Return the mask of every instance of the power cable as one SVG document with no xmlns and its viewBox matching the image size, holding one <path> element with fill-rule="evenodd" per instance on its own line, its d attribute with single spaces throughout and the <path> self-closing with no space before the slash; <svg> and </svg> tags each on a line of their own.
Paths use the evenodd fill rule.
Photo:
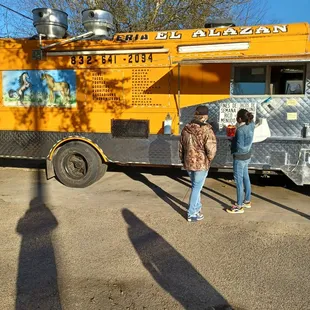
<svg viewBox="0 0 310 310">
<path fill-rule="evenodd" d="M 23 17 L 32 21 L 33 21 L 33 19 L 16 11 L 12 9 L 7 7 L 4 5 L 0 4 L 0 6 L 5 8 L 6 9 L 15 13 Z"/>
</svg>

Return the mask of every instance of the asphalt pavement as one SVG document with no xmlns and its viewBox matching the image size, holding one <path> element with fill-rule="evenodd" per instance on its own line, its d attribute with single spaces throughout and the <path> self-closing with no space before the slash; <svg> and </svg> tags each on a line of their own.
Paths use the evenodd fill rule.
<svg viewBox="0 0 310 310">
<path fill-rule="evenodd" d="M 108 172 L 100 181 L 86 189 L 74 189 L 65 187 L 54 179 L 46 181 L 44 173 L 32 169 L 0 168 L 0 249 L 0 266 L 1 280 L 0 301 L 2 309 L 92 309 L 223 309 L 250 310 L 254 309 L 295 310 L 310 309 L 310 188 L 294 186 L 283 177 L 274 177 L 264 180 L 252 176 L 253 190 L 252 208 L 241 214 L 229 214 L 223 210 L 235 201 L 235 187 L 230 175 L 209 175 L 202 193 L 204 220 L 198 223 L 188 223 L 185 218 L 190 189 L 189 180 L 185 173 L 177 170 L 149 169 L 122 167 Z"/>
</svg>

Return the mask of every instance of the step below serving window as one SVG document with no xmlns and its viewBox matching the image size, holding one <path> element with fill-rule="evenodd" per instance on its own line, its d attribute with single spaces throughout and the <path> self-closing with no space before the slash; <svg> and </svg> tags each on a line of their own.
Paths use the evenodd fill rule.
<svg viewBox="0 0 310 310">
<path fill-rule="evenodd" d="M 241 95 L 245 96 L 250 95 L 263 95 L 267 94 L 272 95 L 301 95 L 305 93 L 305 77 L 306 65 L 285 65 L 270 65 L 252 66 L 246 65 L 234 66 L 233 71 L 233 80 L 232 78 L 233 86 L 232 95 Z"/>
</svg>

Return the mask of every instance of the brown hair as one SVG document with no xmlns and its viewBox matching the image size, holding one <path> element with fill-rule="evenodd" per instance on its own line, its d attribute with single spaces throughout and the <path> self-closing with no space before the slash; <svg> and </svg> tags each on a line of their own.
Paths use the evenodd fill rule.
<svg viewBox="0 0 310 310">
<path fill-rule="evenodd" d="M 253 118 L 254 118 L 253 114 L 245 109 L 240 109 L 237 114 L 237 119 L 239 119 L 239 118 L 248 125 L 251 121 L 252 123 Z"/>
</svg>

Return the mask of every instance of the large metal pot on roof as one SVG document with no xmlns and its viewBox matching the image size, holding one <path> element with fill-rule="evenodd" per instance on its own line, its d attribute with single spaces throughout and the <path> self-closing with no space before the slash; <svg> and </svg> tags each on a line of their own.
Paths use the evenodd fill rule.
<svg viewBox="0 0 310 310">
<path fill-rule="evenodd" d="M 46 8 L 37 8 L 32 10 L 33 16 L 33 24 L 37 30 L 38 34 L 44 34 L 47 39 L 55 39 L 64 37 L 68 28 L 68 24 L 67 20 L 68 14 L 62 11 L 56 9 Z"/>
<path fill-rule="evenodd" d="M 115 29 L 113 21 L 113 15 L 109 12 L 104 10 L 98 9 L 86 9 L 82 11 L 82 23 L 85 28 L 88 32 L 92 31 L 96 36 L 103 36 L 108 37 L 108 38 L 112 36 Z"/>
<path fill-rule="evenodd" d="M 221 28 L 234 27 L 236 26 L 232 19 L 230 18 L 215 18 L 211 19 L 207 19 L 206 23 L 205 24 L 205 28 Z"/>
</svg>

